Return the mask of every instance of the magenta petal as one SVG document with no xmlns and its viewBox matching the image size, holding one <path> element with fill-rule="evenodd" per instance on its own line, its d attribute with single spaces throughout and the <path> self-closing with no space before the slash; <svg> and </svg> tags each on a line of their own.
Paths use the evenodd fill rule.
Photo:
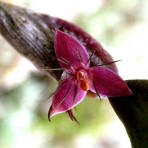
<svg viewBox="0 0 148 148">
<path fill-rule="evenodd" d="M 88 67 L 88 60 L 89 56 L 86 50 L 80 42 L 73 37 L 66 33 L 62 32 L 58 30 L 56 30 L 54 43 L 55 45 L 56 55 L 59 60 L 58 60 L 62 68 L 69 69 L 72 67 L 74 68 L 72 69 L 77 69 L 82 67 L 82 64 Z"/>
<path fill-rule="evenodd" d="M 65 112 L 71 109 L 78 104 L 83 100 L 86 94 L 86 91 L 81 90 L 79 87 L 80 86 L 76 86 L 75 81 L 68 78 L 64 80 L 63 81 L 61 85 L 60 83 L 60 85 L 57 89 L 57 91 L 53 98 L 52 105 L 50 106 L 52 106 L 49 112 L 49 117 L 50 117 L 57 114 Z"/>
<path fill-rule="evenodd" d="M 103 67 L 92 67 L 94 68 L 90 68 L 90 72 L 93 80 L 94 88 L 98 94 L 99 94 L 109 97 L 124 96 L 128 95 L 132 95 L 132 93 L 123 79 L 118 75 L 114 72 L 107 68 Z"/>
</svg>

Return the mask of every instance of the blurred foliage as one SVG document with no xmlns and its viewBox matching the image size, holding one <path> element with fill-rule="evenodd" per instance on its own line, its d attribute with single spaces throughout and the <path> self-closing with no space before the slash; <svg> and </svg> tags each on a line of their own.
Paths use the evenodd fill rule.
<svg viewBox="0 0 148 148">
<path fill-rule="evenodd" d="M 28 79 L 24 83 L 17 86 L 9 90 L 4 90 L 6 89 L 1 88 L 0 93 L 0 104 L 1 108 L 0 119 L 1 120 L 0 125 L 1 133 L 0 131 L 1 139 L 1 144 L 8 146 L 16 140 L 21 136 L 24 137 L 24 133 L 41 132 L 45 137 L 45 139 L 51 138 L 53 143 L 59 142 L 60 141 L 64 141 L 64 143 L 71 141 L 73 137 L 83 134 L 90 133 L 98 136 L 98 130 L 101 133 L 102 128 L 109 119 L 110 112 L 109 114 L 110 107 L 104 108 L 104 106 L 108 106 L 108 102 L 89 98 L 84 101 L 76 108 L 74 112 L 77 118 L 80 123 L 80 126 L 76 123 L 72 123 L 68 115 L 64 114 L 59 115 L 52 118 L 51 124 L 47 118 L 47 113 L 50 106 L 51 99 L 46 99 L 54 90 L 56 88 L 55 81 L 46 79 L 43 75 L 32 73 Z"/>
<path fill-rule="evenodd" d="M 80 14 L 79 17 L 77 17 L 75 21 L 82 27 L 84 28 L 93 35 L 97 39 L 104 42 L 105 43 L 112 46 L 115 44 L 120 44 L 121 41 L 122 43 L 122 38 L 125 38 L 127 35 L 128 37 L 128 31 L 132 29 L 130 28 L 135 26 L 134 25 L 141 23 L 144 21 L 146 16 L 145 17 L 144 9 L 146 9 L 146 5 L 148 5 L 144 0 L 138 1 L 140 0 L 133 0 L 129 2 L 128 0 L 121 0 L 117 1 L 111 0 L 106 0 L 101 7 L 95 12 L 94 13 L 85 15 L 86 14 Z"/>
<path fill-rule="evenodd" d="M 38 72 L 31 69 L 28 70 L 29 76 L 27 76 L 19 83 L 12 85 L 11 79 L 6 80 L 8 75 L 12 75 L 12 71 L 16 71 L 18 73 L 16 66 L 22 59 L 18 55 L 0 36 L 0 43 L 1 47 L 0 52 L 0 138 L 0 142 L 1 148 L 16 148 L 20 147 L 41 148 L 51 147 L 58 148 L 65 148 L 70 146 L 72 148 L 78 147 L 74 140 L 83 135 L 88 135 L 98 141 L 98 137 L 105 131 L 107 124 L 113 120 L 114 116 L 113 112 L 107 100 L 102 100 L 102 101 L 88 97 L 75 108 L 74 113 L 80 124 L 74 123 L 70 120 L 67 114 L 62 114 L 51 118 L 51 124 L 46 117 L 51 103 L 51 99 L 46 99 L 56 88 L 57 82 L 51 78 L 48 78 Z M 144 22 L 148 6 L 148 2 L 143 0 L 133 0 L 129 2 L 128 0 L 121 0 L 117 1 L 111 0 L 102 0 L 102 4 L 96 12 L 86 14 L 82 13 L 75 17 L 75 22 L 86 30 L 96 38 L 105 43 L 112 46 L 119 44 L 127 37 L 132 27 Z M 23 76 L 18 74 L 13 80 L 16 82 Z M 25 66 L 21 69 L 23 72 L 29 67 Z M 25 2 L 29 5 L 29 0 Z M 96 147 L 99 147 L 97 142 Z M 69 2 L 69 6 L 72 7 L 70 4 Z M 9 80 L 9 85 L 7 85 Z M 104 146 L 103 148 L 108 148 Z M 111 148 L 110 144 L 109 148 Z"/>
</svg>

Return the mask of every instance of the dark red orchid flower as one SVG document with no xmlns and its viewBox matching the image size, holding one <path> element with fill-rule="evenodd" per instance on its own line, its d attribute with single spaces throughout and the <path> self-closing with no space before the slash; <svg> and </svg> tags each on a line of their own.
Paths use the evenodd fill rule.
<svg viewBox="0 0 148 148">
<path fill-rule="evenodd" d="M 79 104 L 85 97 L 88 90 L 89 90 L 95 93 L 100 97 L 101 96 L 112 97 L 117 97 L 122 96 L 131 95 L 132 93 L 125 82 L 124 81 L 118 74 L 107 68 L 102 65 L 91 67 L 90 66 L 90 58 L 87 52 L 87 51 L 79 41 L 73 37 L 66 33 L 58 30 L 56 30 L 54 42 L 55 46 L 55 50 L 58 61 L 63 70 L 63 73 L 60 84 L 55 92 L 53 99 L 52 104 L 49 110 L 49 119 L 51 118 L 50 117 L 60 113 L 67 112 L 68 112 L 72 120 L 76 120 L 72 113 L 72 108 Z"/>
</svg>

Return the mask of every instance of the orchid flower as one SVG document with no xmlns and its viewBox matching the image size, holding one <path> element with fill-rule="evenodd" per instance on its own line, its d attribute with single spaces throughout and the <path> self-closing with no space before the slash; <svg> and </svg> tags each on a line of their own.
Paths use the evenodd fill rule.
<svg viewBox="0 0 148 148">
<path fill-rule="evenodd" d="M 51 107 L 50 107 L 48 115 L 50 121 L 50 117 L 60 113 L 67 112 L 72 120 L 76 120 L 74 116 L 73 117 L 72 108 L 73 108 L 81 102 L 85 97 L 88 90 L 92 91 L 92 92 L 97 94 L 98 96 L 115 97 L 130 95 L 132 94 L 126 83 L 122 79 L 118 74 L 111 70 L 101 65 L 92 67 L 90 67 L 90 60 L 91 56 L 88 55 L 87 51 L 81 43 L 76 39 L 70 35 L 64 32 L 57 30 L 56 30 L 54 42 L 56 56 L 60 65 L 63 70 L 63 74 L 61 78 L 61 82 L 60 82 L 58 87 L 54 94 Z"/>
</svg>

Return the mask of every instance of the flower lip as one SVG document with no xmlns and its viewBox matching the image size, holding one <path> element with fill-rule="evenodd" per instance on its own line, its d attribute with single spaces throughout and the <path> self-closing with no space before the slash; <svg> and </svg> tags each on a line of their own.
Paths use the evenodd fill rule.
<svg viewBox="0 0 148 148">
<path fill-rule="evenodd" d="M 88 75 L 86 71 L 84 70 L 78 70 L 76 73 L 76 80 L 77 78 L 79 85 L 80 83 L 80 88 L 85 91 L 89 90 L 90 87 L 88 79 Z"/>
<path fill-rule="evenodd" d="M 80 70 L 76 72 L 76 77 L 78 80 L 82 80 L 86 78 L 86 72 L 84 70 Z"/>
</svg>

